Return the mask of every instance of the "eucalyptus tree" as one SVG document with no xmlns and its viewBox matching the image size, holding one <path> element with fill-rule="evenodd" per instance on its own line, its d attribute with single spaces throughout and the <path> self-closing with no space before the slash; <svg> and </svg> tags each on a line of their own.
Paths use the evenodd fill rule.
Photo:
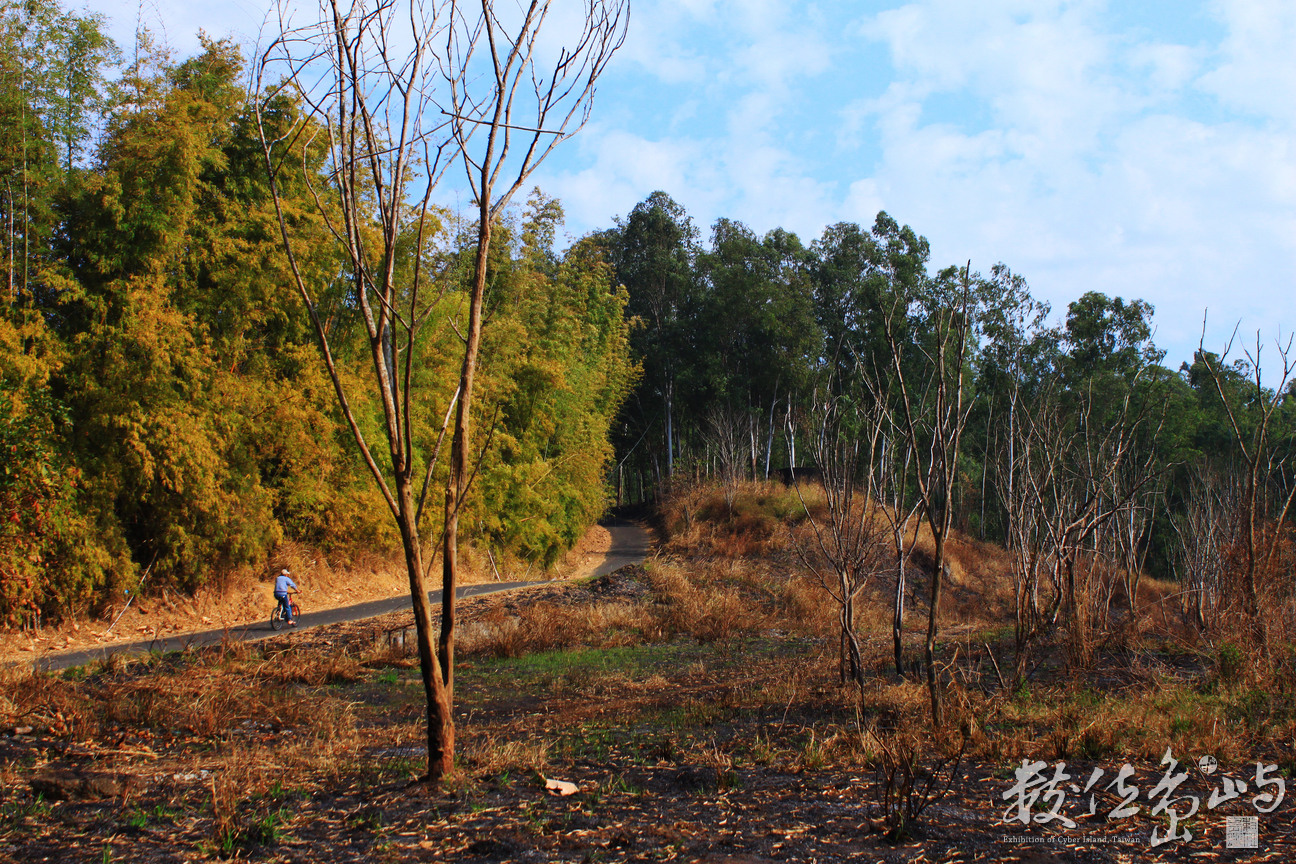
<svg viewBox="0 0 1296 864">
<path fill-rule="evenodd" d="M 653 436 L 660 434 L 667 476 L 673 475 L 678 452 L 677 405 L 681 367 L 689 362 L 688 349 L 692 324 L 689 317 L 695 286 L 694 263 L 698 253 L 698 232 L 683 207 L 659 190 L 635 206 L 624 220 L 617 219 L 615 227 L 599 235 L 599 241 L 614 268 L 616 277 L 629 293 L 626 313 L 640 324 L 631 333 L 632 347 L 643 369 L 639 390 L 642 394 L 634 427 L 628 431 L 623 446 L 630 449 L 653 429 Z"/>
<path fill-rule="evenodd" d="M 735 433 L 745 440 L 750 479 L 759 479 L 762 453 L 767 467 L 774 437 L 773 412 L 788 392 L 803 392 L 810 382 L 812 365 L 819 350 L 819 338 L 806 271 L 808 253 L 795 234 L 778 229 L 759 237 L 742 223 L 720 218 L 713 227 L 711 247 L 698 258 L 698 284 L 693 321 L 693 355 L 695 362 L 689 381 L 689 394 L 694 413 L 701 415 L 717 404 L 728 405 L 726 416 L 743 427 Z"/>
</svg>

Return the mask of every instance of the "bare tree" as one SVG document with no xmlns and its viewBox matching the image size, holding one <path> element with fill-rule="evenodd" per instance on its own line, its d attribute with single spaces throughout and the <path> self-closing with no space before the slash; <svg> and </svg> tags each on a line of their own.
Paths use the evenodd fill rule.
<svg viewBox="0 0 1296 864">
<path fill-rule="evenodd" d="M 1296 371 L 1296 359 L 1292 354 L 1293 339 L 1276 345 L 1281 370 L 1277 386 L 1271 389 L 1264 388 L 1261 361 L 1262 345 L 1257 331 L 1255 351 L 1244 350 L 1245 359 L 1235 371 L 1239 373 L 1240 392 L 1235 393 L 1226 370 L 1227 358 L 1232 349 L 1236 330 L 1218 359 L 1204 350 L 1205 320 L 1197 358 L 1204 365 L 1225 410 L 1236 447 L 1245 465 L 1242 501 L 1245 518 L 1245 550 L 1244 587 L 1247 613 L 1252 622 L 1253 634 L 1257 641 L 1267 646 L 1257 584 L 1257 570 L 1269 565 L 1277 549 L 1281 532 L 1276 530 L 1267 550 L 1260 549 L 1264 531 L 1263 520 L 1271 516 L 1266 500 L 1271 478 L 1283 468 L 1287 457 L 1276 452 L 1271 439 L 1271 424 L 1275 413 L 1286 397 L 1285 387 Z M 1292 485 L 1276 518 L 1277 527 L 1283 525 L 1296 493 L 1296 485 Z"/>
<path fill-rule="evenodd" d="M 879 509 L 888 526 L 896 577 L 893 599 L 892 618 L 892 634 L 894 661 L 898 677 L 904 678 L 903 649 L 903 625 L 908 564 L 916 547 L 922 512 L 922 501 L 920 497 L 910 495 L 909 484 L 912 473 L 917 467 L 913 447 L 895 424 L 895 418 L 888 412 L 885 419 L 888 425 L 887 433 L 882 442 L 882 451 L 879 455 L 879 500 L 885 504 Z"/>
<path fill-rule="evenodd" d="M 1205 627 L 1208 621 L 1214 620 L 1222 599 L 1221 576 L 1226 568 L 1227 550 L 1237 542 L 1240 529 L 1239 517 L 1243 510 L 1237 494 L 1241 484 L 1219 473 L 1203 462 L 1194 466 L 1188 481 L 1188 489 L 1182 512 L 1172 516 L 1170 521 L 1176 536 L 1176 564 L 1184 584 L 1188 605 L 1199 627 Z"/>
<path fill-rule="evenodd" d="M 492 0 L 480 0 L 471 15 L 463 13 L 468 4 L 452 4 L 442 70 L 448 99 L 443 106 L 477 209 L 477 243 L 468 308 L 451 453 L 450 478 L 446 486 L 443 546 L 443 602 L 439 652 L 449 691 L 453 694 L 455 602 L 454 590 L 457 580 L 458 515 L 470 481 L 471 414 L 482 329 L 488 258 L 494 224 L 526 181 L 559 144 L 578 132 L 589 118 L 596 83 L 625 37 L 629 11 L 629 0 L 584 0 L 582 29 L 570 47 L 541 43 L 552 0 L 533 0 L 525 6 L 505 4 L 503 14 Z"/>
<path fill-rule="evenodd" d="M 892 635 L 894 662 L 897 676 L 905 678 L 903 655 L 903 625 L 908 564 L 917 546 L 922 510 L 922 498 L 910 494 L 910 479 L 919 468 L 916 449 L 907 435 L 904 421 L 890 398 L 894 375 L 888 364 L 874 361 L 866 364 L 857 356 L 857 364 L 876 410 L 877 436 L 876 499 L 882 505 L 876 509 L 888 528 L 895 574 L 892 611 Z M 919 402 L 925 401 L 925 395 L 919 395 Z"/>
<path fill-rule="evenodd" d="M 898 402 L 898 412 L 908 444 L 917 452 L 928 451 L 915 475 L 918 497 L 933 538 L 934 548 L 924 660 L 930 698 L 933 728 L 942 724 L 941 689 L 935 666 L 935 646 L 941 590 L 947 564 L 946 545 L 953 523 L 953 496 L 962 437 L 971 408 L 971 400 L 965 398 L 965 368 L 976 307 L 969 262 L 959 277 L 956 289 L 930 297 L 926 320 L 929 342 L 923 349 L 926 361 L 924 386 L 916 389 L 905 371 L 901 335 L 909 316 L 910 306 L 920 298 L 898 295 L 885 317 L 885 331 L 892 358 Z M 925 401 L 918 398 L 924 391 L 930 396 Z"/>
<path fill-rule="evenodd" d="M 538 1 L 500 17 L 490 0 L 471 5 L 450 0 L 325 0 L 316 19 L 297 25 L 286 3 L 279 4 L 276 33 L 259 55 L 253 74 L 258 127 L 282 239 L 298 291 L 309 314 L 344 417 L 401 534 L 415 616 L 428 719 L 428 779 L 436 782 L 454 767 L 453 670 L 459 510 L 470 485 L 471 419 L 492 224 L 540 162 L 587 121 L 595 81 L 624 37 L 628 8 L 625 0 L 586 2 L 582 32 L 572 50 L 539 45 L 550 3 Z M 427 249 L 439 227 L 434 194 L 448 166 L 463 164 L 478 205 L 477 251 L 464 321 L 450 322 L 462 336 L 464 354 L 458 385 L 448 400 L 436 443 L 417 441 L 415 378 L 418 335 L 441 304 L 449 282 L 426 271 Z M 325 278 L 308 272 L 291 226 L 298 214 L 286 212 L 285 183 L 304 183 L 342 258 L 350 299 L 363 318 L 372 358 L 369 385 L 382 404 L 389 459 L 383 465 L 373 453 L 350 402 L 318 303 Z M 421 515 L 451 415 L 454 419 L 442 534 L 443 600 L 439 641 L 434 653 Z M 520 126 L 514 118 L 529 103 L 535 109 Z M 520 136 L 522 152 L 510 161 L 511 146 Z M 553 57 L 547 72 L 539 64 L 539 56 Z M 496 191 L 505 169 L 510 180 Z"/>
<path fill-rule="evenodd" d="M 734 513 L 735 498 L 743 478 L 745 437 L 743 428 L 747 421 L 746 415 L 726 403 L 718 403 L 711 408 L 706 417 L 706 428 L 705 437 L 708 447 L 714 448 L 726 504 L 730 518 Z"/>
<path fill-rule="evenodd" d="M 845 396 L 828 397 L 811 411 L 815 421 L 813 452 L 820 471 L 826 514 L 817 519 L 802 495 L 800 481 L 795 487 L 814 538 L 813 544 L 796 543 L 797 555 L 837 605 L 840 636 L 840 668 L 843 681 L 848 677 L 862 689 L 864 685 L 864 664 L 856 625 L 858 597 L 867 585 L 886 565 L 887 525 L 876 497 L 876 466 L 875 457 L 882 429 L 881 410 L 865 410 Z"/>
<path fill-rule="evenodd" d="M 1005 507 L 1009 510 L 1016 600 L 1017 678 L 1023 676 L 1032 645 L 1046 627 L 1064 622 L 1075 659 L 1086 663 L 1092 644 L 1088 636 L 1105 608 L 1099 563 L 1112 557 L 1099 554 L 1105 542 L 1101 533 L 1115 517 L 1128 511 L 1146 496 L 1160 475 L 1156 462 L 1156 443 L 1165 417 L 1153 399 L 1136 398 L 1141 374 L 1136 374 L 1109 413 L 1102 413 L 1092 385 L 1072 391 L 1070 401 L 1064 400 L 1055 383 L 1044 387 L 1019 407 L 1008 460 L 1001 469 Z M 1050 576 L 1048 606 L 1041 604 L 1041 574 Z"/>
</svg>

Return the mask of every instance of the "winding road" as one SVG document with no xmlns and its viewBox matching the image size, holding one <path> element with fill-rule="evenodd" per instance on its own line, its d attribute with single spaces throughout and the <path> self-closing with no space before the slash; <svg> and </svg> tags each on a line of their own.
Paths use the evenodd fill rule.
<svg viewBox="0 0 1296 864">
<path fill-rule="evenodd" d="M 267 638 L 274 635 L 267 620 L 229 629 L 216 629 L 163 638 L 102 646 L 92 649 L 47 655 L 34 661 L 33 667 L 40 671 L 56 671 L 103 659 L 115 654 L 142 654 L 154 651 L 168 652 L 217 644 L 227 637 L 249 641 Z M 610 548 L 591 575 L 597 577 L 625 566 L 642 562 L 648 554 L 650 539 L 646 530 L 631 522 L 620 519 L 610 519 L 601 523 L 611 534 Z M 407 595 L 319 611 L 299 615 L 297 630 L 376 617 L 409 608 L 413 605 Z M 468 585 L 456 589 L 456 598 L 461 598 L 546 584 L 547 580 L 483 583 Z M 441 603 L 442 591 L 429 591 L 429 599 L 435 606 Z"/>
</svg>

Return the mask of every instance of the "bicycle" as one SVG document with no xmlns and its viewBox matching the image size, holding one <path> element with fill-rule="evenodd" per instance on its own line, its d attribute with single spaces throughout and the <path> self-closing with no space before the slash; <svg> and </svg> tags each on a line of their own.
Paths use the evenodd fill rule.
<svg viewBox="0 0 1296 864">
<path fill-rule="evenodd" d="M 276 600 L 275 608 L 272 612 L 270 619 L 270 626 L 273 631 L 278 631 L 284 627 L 287 622 L 283 617 L 283 612 L 282 605 Z M 301 614 L 299 606 L 295 599 L 295 592 L 289 595 L 288 601 L 291 607 L 292 616 L 292 620 L 296 621 Z"/>
</svg>

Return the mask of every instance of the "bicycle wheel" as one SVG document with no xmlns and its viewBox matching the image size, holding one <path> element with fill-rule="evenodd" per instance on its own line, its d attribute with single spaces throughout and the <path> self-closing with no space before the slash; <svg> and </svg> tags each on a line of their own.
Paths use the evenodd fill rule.
<svg viewBox="0 0 1296 864">
<path fill-rule="evenodd" d="M 273 631 L 279 631 L 284 625 L 284 621 L 282 615 L 282 611 L 280 606 L 276 605 L 270 618 L 270 626 Z"/>
<path fill-rule="evenodd" d="M 300 608 L 296 601 L 290 601 L 291 604 L 292 616 L 294 623 L 300 617 L 301 613 Z"/>
</svg>

